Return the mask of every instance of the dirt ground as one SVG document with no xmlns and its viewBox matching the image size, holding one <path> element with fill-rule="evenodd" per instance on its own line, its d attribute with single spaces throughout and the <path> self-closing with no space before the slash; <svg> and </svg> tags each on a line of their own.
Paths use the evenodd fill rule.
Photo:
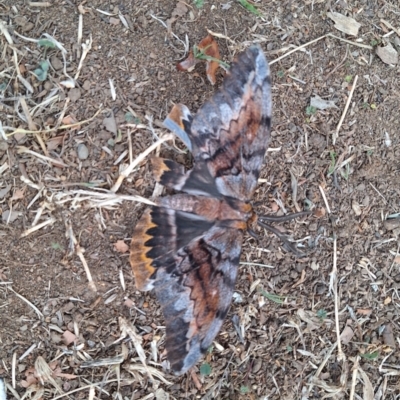
<svg viewBox="0 0 400 400">
<path fill-rule="evenodd" d="M 400 48 L 400 6 L 396 0 L 285 1 L 254 1 L 258 16 L 235 0 L 185 1 L 117 0 L 81 2 L 69 0 L 37 4 L 18 0 L 4 0 L 0 2 L 1 35 L 0 40 L 0 120 L 2 124 L 0 146 L 0 374 L 6 385 L 8 398 L 62 399 L 321 399 L 325 397 L 359 399 L 400 399 L 400 117 L 400 64 L 386 64 L 375 52 L 390 42 L 394 57 Z M 300 259 L 285 251 L 277 238 L 260 230 L 261 240 L 246 236 L 234 301 L 215 345 L 191 372 L 179 378 L 168 373 L 164 356 L 164 321 L 153 294 L 136 291 L 129 263 L 128 242 L 145 206 L 132 200 L 136 194 L 151 199 L 155 186 L 147 156 L 123 182 L 114 196 L 110 191 L 124 168 L 163 134 L 162 121 L 174 103 L 182 102 L 195 112 L 223 81 L 224 69 L 218 70 L 216 88 L 208 82 L 203 62 L 190 72 L 177 71 L 176 65 L 187 53 L 186 37 L 191 48 L 207 35 L 207 29 L 215 32 L 222 59 L 227 62 L 252 43 L 260 43 L 271 65 L 273 86 L 273 135 L 254 201 L 259 214 L 291 212 L 311 207 L 316 215 L 280 226 L 281 230 L 303 244 L 308 256 Z M 356 37 L 337 30 L 328 12 L 339 12 L 362 24 Z M 160 154 L 189 166 L 191 161 L 179 140 L 159 147 Z M 154 378 L 150 379 L 141 362 L 141 349 Z M 324 99 L 320 107 L 309 106 L 315 95 Z M 82 262 L 86 262 L 93 278 L 91 287 Z M 334 142 L 335 132 L 343 114 L 344 120 Z M 299 49 L 295 48 L 318 38 L 322 38 Z"/>
</svg>

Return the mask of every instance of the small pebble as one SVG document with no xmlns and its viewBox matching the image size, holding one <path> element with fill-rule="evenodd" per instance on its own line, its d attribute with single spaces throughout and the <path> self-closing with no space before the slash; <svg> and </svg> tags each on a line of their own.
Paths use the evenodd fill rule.
<svg viewBox="0 0 400 400">
<path fill-rule="evenodd" d="M 89 151 L 86 145 L 82 143 L 78 145 L 77 152 L 78 156 L 80 160 L 85 160 L 87 159 L 89 155 Z"/>
</svg>

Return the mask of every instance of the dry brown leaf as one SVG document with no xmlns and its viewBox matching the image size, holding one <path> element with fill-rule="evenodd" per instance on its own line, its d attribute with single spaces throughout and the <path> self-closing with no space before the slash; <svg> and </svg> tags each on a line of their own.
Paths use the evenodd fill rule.
<svg viewBox="0 0 400 400">
<path fill-rule="evenodd" d="M 396 256 L 394 260 L 394 263 L 399 264 L 400 264 L 400 256 Z"/>
<path fill-rule="evenodd" d="M 188 9 L 185 3 L 181 1 L 178 1 L 174 10 L 172 11 L 171 16 L 172 17 L 181 17 L 185 15 L 187 13 Z"/>
<path fill-rule="evenodd" d="M 382 334 L 385 345 L 389 346 L 393 348 L 396 348 L 396 342 L 393 333 L 392 327 L 390 323 L 387 323 L 383 331 L 383 334 Z"/>
<path fill-rule="evenodd" d="M 118 240 L 114 245 L 115 250 L 121 253 L 125 253 L 129 250 L 129 246 L 123 241 L 125 240 Z"/>
<path fill-rule="evenodd" d="M 176 66 L 179 71 L 186 71 L 191 72 L 194 68 L 196 64 L 200 59 L 206 61 L 206 71 L 208 79 L 213 86 L 216 82 L 215 74 L 220 64 L 218 60 L 220 60 L 220 55 L 218 45 L 217 43 L 211 35 L 209 35 L 202 40 L 197 47 L 199 54 L 195 56 L 193 52 L 194 51 L 190 51 L 188 57 Z"/>
<path fill-rule="evenodd" d="M 184 60 L 176 65 L 177 70 L 182 71 L 186 71 L 191 72 L 194 68 L 196 64 L 196 60 L 194 56 L 193 51 L 190 51 L 188 57 Z"/>
<path fill-rule="evenodd" d="M 217 60 L 220 60 L 220 55 L 218 45 L 217 43 L 211 35 L 209 35 L 199 43 L 198 48 L 203 51 L 206 56 L 211 57 L 215 60 L 210 60 L 206 60 L 206 70 L 207 76 L 211 84 L 216 84 L 216 79 L 215 75 L 218 68 L 220 64 Z"/>
<path fill-rule="evenodd" d="M 325 216 L 326 214 L 326 209 L 322 207 L 323 208 L 317 208 L 313 214 L 316 218 L 320 218 Z"/>
<path fill-rule="evenodd" d="M 390 41 L 385 47 L 378 46 L 376 50 L 376 53 L 383 62 L 390 65 L 393 65 L 398 63 L 399 56 L 396 50 L 391 44 Z"/>
<path fill-rule="evenodd" d="M 347 324 L 343 330 L 340 336 L 341 342 L 344 344 L 348 344 L 354 335 L 354 333 L 353 329 L 349 326 Z"/>
<path fill-rule="evenodd" d="M 385 305 L 386 305 L 390 304 L 392 300 L 391 301 L 391 297 L 387 297 L 386 299 L 385 297 L 384 304 Z"/>
<path fill-rule="evenodd" d="M 65 116 L 62 120 L 62 124 L 65 125 L 69 125 L 74 124 L 78 122 L 73 116 L 69 115 Z"/>
<path fill-rule="evenodd" d="M 25 373 L 26 379 L 21 381 L 20 383 L 22 387 L 27 388 L 32 385 L 37 384 L 37 379 L 35 376 L 35 371 L 33 367 L 29 368 L 25 371 Z"/>
<path fill-rule="evenodd" d="M 78 376 L 73 374 L 64 373 L 60 372 L 62 371 L 60 367 L 57 367 L 53 372 L 53 377 L 58 377 L 66 379 L 74 379 L 78 378 Z"/>
<path fill-rule="evenodd" d="M 52 138 L 51 138 L 46 141 L 46 146 L 48 151 L 50 151 L 54 150 L 63 143 L 63 136 L 57 136 Z"/>
<path fill-rule="evenodd" d="M 359 29 L 362 25 L 359 23 L 354 19 L 350 17 L 348 17 L 336 12 L 328 12 L 327 15 L 330 19 L 332 19 L 335 23 L 334 27 L 338 30 L 352 36 L 357 36 L 358 34 Z"/>
<path fill-rule="evenodd" d="M 25 187 L 22 189 L 17 189 L 15 190 L 11 199 L 12 200 L 16 200 L 25 198 L 24 197 Z"/>
<path fill-rule="evenodd" d="M 73 333 L 67 330 L 63 333 L 63 340 L 64 344 L 68 346 L 69 344 L 73 343 L 76 339 L 76 335 Z"/>
<path fill-rule="evenodd" d="M 358 314 L 368 316 L 372 314 L 372 309 L 370 308 L 360 308 L 362 309 L 357 309 L 357 312 Z"/>
</svg>

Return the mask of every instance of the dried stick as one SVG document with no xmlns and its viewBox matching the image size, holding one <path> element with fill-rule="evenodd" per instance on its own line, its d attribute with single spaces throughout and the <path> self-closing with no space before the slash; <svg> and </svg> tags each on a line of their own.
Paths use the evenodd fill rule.
<svg viewBox="0 0 400 400">
<path fill-rule="evenodd" d="M 137 157 L 136 158 L 127 168 L 122 171 L 116 182 L 111 189 L 111 192 L 115 192 L 114 193 L 118 190 L 122 183 L 125 178 L 128 177 L 135 167 L 139 165 L 150 153 L 163 143 L 173 138 L 173 134 L 168 134 L 154 143 Z"/>
<path fill-rule="evenodd" d="M 73 243 L 75 250 L 76 253 L 80 259 L 86 273 L 89 284 L 89 288 L 97 293 L 97 289 L 92 278 L 91 272 L 85 259 L 81 248 L 73 232 L 71 223 L 70 222 L 66 222 L 67 232 L 67 237 L 69 237 L 71 242 Z"/>
<path fill-rule="evenodd" d="M 358 75 L 356 75 L 348 98 L 346 103 L 345 108 L 343 112 L 339 122 L 335 131 L 332 136 L 332 141 L 334 146 L 336 141 L 336 140 L 338 137 L 340 128 L 341 128 L 343 122 L 348 110 L 350 103 L 352 99 L 355 88 L 357 83 L 358 77 Z"/>
</svg>

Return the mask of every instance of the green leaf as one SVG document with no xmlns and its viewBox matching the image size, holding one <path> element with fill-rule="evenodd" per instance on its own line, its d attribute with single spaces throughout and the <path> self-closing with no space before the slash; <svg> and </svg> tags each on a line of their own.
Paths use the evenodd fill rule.
<svg viewBox="0 0 400 400">
<path fill-rule="evenodd" d="M 204 5 L 204 0 L 193 0 L 194 3 L 197 8 L 202 8 Z"/>
<path fill-rule="evenodd" d="M 333 174 L 334 170 L 335 170 L 336 160 L 335 161 L 336 153 L 334 151 L 330 151 L 330 155 L 331 161 L 328 171 L 328 176 L 332 174 Z"/>
<path fill-rule="evenodd" d="M 35 69 L 33 73 L 34 73 L 38 80 L 42 82 L 46 80 L 47 78 L 47 71 L 42 70 L 41 68 L 36 68 L 38 69 Z"/>
<path fill-rule="evenodd" d="M 344 80 L 348 83 L 350 83 L 353 77 L 351 76 L 353 75 L 347 75 Z"/>
<path fill-rule="evenodd" d="M 55 242 L 51 242 L 51 247 L 55 250 L 64 250 L 64 249 L 59 243 Z"/>
<path fill-rule="evenodd" d="M 360 352 L 360 356 L 366 359 L 371 360 L 372 360 L 376 359 L 379 355 L 379 351 L 376 351 L 372 353 L 367 353 L 361 354 Z"/>
<path fill-rule="evenodd" d="M 45 60 L 42 60 L 40 63 L 40 68 L 45 72 L 47 72 L 49 68 L 49 62 Z"/>
<path fill-rule="evenodd" d="M 56 48 L 56 46 L 54 42 L 48 39 L 40 39 L 37 43 L 39 47 L 54 48 Z"/>
<path fill-rule="evenodd" d="M 306 115 L 310 115 L 308 116 L 314 115 L 317 111 L 316 107 L 312 106 L 307 106 L 306 111 Z"/>
<path fill-rule="evenodd" d="M 240 388 L 241 395 L 242 394 L 246 394 L 250 392 L 250 390 L 248 386 L 242 385 Z"/>
<path fill-rule="evenodd" d="M 200 49 L 198 46 L 194 45 L 193 48 L 193 54 L 196 59 L 204 60 L 209 61 L 213 61 L 217 62 L 221 65 L 226 69 L 227 69 L 231 68 L 229 64 L 221 60 L 211 56 L 205 54 L 205 52 L 210 46 L 210 45 Z"/>
<path fill-rule="evenodd" d="M 322 309 L 319 309 L 317 312 L 317 317 L 322 320 L 326 319 L 327 315 L 327 314 L 326 310 Z"/>
<path fill-rule="evenodd" d="M 271 301 L 272 301 L 278 304 L 283 304 L 285 297 L 269 293 L 263 290 L 260 291 L 262 295 Z"/>
<path fill-rule="evenodd" d="M 204 376 L 210 375 L 212 371 L 210 364 L 206 363 L 205 363 L 200 366 L 200 374 Z"/>
<path fill-rule="evenodd" d="M 246 0 L 238 0 L 238 1 L 245 9 L 254 14 L 258 16 L 259 16 L 263 15 L 251 4 Z"/>
</svg>

